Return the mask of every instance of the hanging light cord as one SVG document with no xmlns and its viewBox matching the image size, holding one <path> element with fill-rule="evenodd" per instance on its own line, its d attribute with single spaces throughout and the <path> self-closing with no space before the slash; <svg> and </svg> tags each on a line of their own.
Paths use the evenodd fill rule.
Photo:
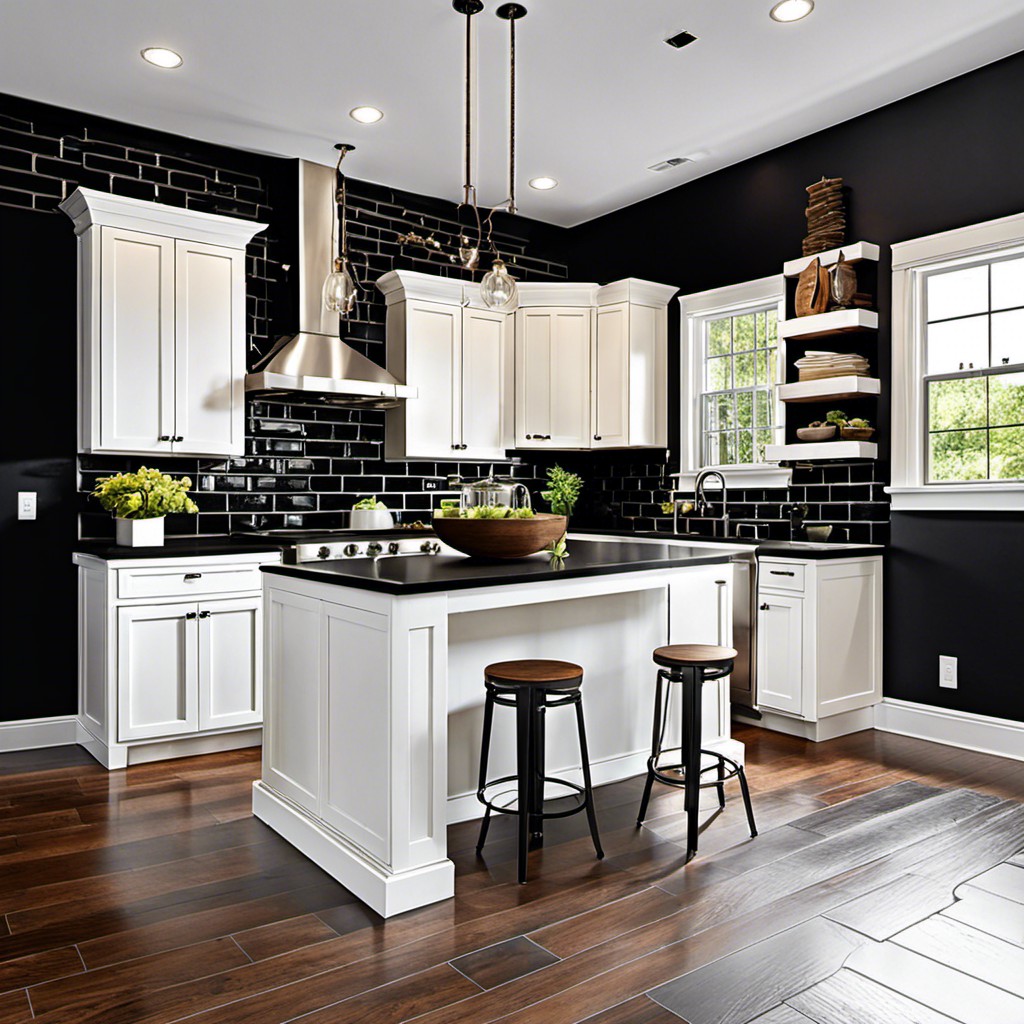
<svg viewBox="0 0 1024 1024">
<path fill-rule="evenodd" d="M 339 147 L 339 154 L 335 170 L 337 185 L 335 198 L 336 206 L 340 206 L 341 212 L 340 224 L 341 242 L 341 258 L 348 259 L 347 220 L 347 183 L 345 175 L 340 170 L 342 161 L 349 151 L 350 147 L 340 143 Z M 335 244 L 334 250 L 337 254 L 337 239 L 331 239 Z"/>
<path fill-rule="evenodd" d="M 509 163 L 509 185 L 508 210 L 509 214 L 515 214 L 517 210 L 515 196 L 516 152 L 515 148 L 516 140 L 516 18 L 509 18 L 510 29 L 510 95 L 509 103 L 510 119 Z"/>
<path fill-rule="evenodd" d="M 459 205 L 458 211 L 467 206 L 472 209 L 476 224 L 476 248 L 479 252 L 483 232 L 480 212 L 478 207 L 476 186 L 473 182 L 472 149 L 472 60 L 473 56 L 472 19 L 476 11 L 469 7 L 466 12 L 465 57 L 465 114 L 464 137 L 465 146 L 463 200 Z"/>
</svg>

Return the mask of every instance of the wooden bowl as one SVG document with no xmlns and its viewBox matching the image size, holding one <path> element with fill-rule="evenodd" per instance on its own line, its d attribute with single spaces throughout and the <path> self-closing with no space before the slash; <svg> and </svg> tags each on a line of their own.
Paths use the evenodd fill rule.
<svg viewBox="0 0 1024 1024">
<path fill-rule="evenodd" d="M 875 432 L 875 428 L 871 427 L 848 427 L 841 428 L 841 434 L 842 438 L 847 440 L 866 441 L 870 439 Z"/>
<path fill-rule="evenodd" d="M 836 428 L 834 424 L 830 424 L 820 427 L 810 427 L 798 428 L 796 431 L 797 438 L 802 441 L 813 442 L 827 441 L 834 437 L 836 432 Z"/>
<path fill-rule="evenodd" d="M 470 519 L 434 517 L 432 523 L 435 534 L 444 543 L 467 555 L 483 558 L 500 559 L 523 558 L 540 551 L 561 538 L 567 529 L 567 517 L 544 513 L 539 513 L 531 519 Z"/>
</svg>

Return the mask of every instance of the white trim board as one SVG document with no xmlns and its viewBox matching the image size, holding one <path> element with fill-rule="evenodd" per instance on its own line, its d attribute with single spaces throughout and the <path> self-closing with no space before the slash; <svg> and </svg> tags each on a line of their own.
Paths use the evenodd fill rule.
<svg viewBox="0 0 1024 1024">
<path fill-rule="evenodd" d="M 77 715 L 21 720 L 0 723 L 0 752 L 10 752 L 76 744 Z"/>
<path fill-rule="evenodd" d="M 1024 761 L 1024 723 L 949 709 L 939 708 L 886 697 L 875 709 L 875 729 L 936 742 L 968 750 L 996 755 Z"/>
</svg>

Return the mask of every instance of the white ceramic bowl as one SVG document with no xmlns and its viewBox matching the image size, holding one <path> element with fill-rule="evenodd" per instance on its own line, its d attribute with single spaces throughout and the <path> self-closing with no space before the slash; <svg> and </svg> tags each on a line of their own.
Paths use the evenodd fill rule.
<svg viewBox="0 0 1024 1024">
<path fill-rule="evenodd" d="M 385 530 L 394 528 L 394 518 L 390 510 L 353 509 L 350 514 L 350 528 L 356 530 Z"/>
</svg>

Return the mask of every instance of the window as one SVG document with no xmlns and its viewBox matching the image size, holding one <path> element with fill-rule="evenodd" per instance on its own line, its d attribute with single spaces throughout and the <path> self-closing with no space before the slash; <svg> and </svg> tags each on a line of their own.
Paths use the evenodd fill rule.
<svg viewBox="0 0 1024 1024">
<path fill-rule="evenodd" d="M 893 507 L 897 510 L 1024 510 L 1024 214 L 894 245 L 893 272 Z"/>
<path fill-rule="evenodd" d="M 782 277 L 772 277 L 681 298 L 683 347 L 681 421 L 682 487 L 686 487 L 702 467 L 726 468 L 736 486 L 764 487 L 787 486 L 790 472 L 765 462 L 766 445 L 782 441 L 785 408 L 776 398 L 776 384 L 782 381 L 783 353 L 778 331 L 783 299 Z"/>
<path fill-rule="evenodd" d="M 701 318 L 700 325 L 704 379 L 701 397 L 701 466 L 754 464 L 765 462 L 765 445 L 774 442 L 779 420 L 774 385 L 779 382 L 778 357 L 777 305 L 739 313 Z"/>
</svg>

